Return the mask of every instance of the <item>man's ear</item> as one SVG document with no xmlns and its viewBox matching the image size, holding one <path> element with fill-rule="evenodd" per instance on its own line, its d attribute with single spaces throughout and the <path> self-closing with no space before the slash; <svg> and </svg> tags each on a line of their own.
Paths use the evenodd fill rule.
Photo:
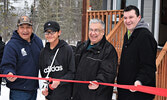
<svg viewBox="0 0 167 100">
<path fill-rule="evenodd" d="M 61 30 L 59 30 L 58 35 L 59 37 L 61 34 Z"/>
<path fill-rule="evenodd" d="M 139 15 L 138 18 L 141 19 L 141 15 Z"/>
<path fill-rule="evenodd" d="M 105 31 L 103 30 L 102 29 L 103 35 L 105 35 Z"/>
</svg>

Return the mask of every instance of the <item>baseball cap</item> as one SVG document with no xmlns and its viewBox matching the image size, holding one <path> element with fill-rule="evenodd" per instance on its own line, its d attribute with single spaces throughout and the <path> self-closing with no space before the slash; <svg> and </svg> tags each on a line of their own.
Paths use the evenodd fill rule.
<svg viewBox="0 0 167 100">
<path fill-rule="evenodd" d="M 51 30 L 55 32 L 60 30 L 60 27 L 58 23 L 54 21 L 49 21 L 45 23 L 44 26 L 44 32 L 48 31 L 46 30 Z"/>
<path fill-rule="evenodd" d="M 23 24 L 28 24 L 32 26 L 32 22 L 30 18 L 27 16 L 21 16 L 18 20 L 17 26 L 18 25 L 19 26 Z"/>
</svg>

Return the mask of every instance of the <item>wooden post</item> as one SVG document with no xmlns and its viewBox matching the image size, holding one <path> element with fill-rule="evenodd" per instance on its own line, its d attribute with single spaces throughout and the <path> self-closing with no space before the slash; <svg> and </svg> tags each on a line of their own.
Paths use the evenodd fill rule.
<svg viewBox="0 0 167 100">
<path fill-rule="evenodd" d="M 89 7 L 88 2 L 89 4 L 89 0 L 83 0 L 83 4 L 82 17 L 82 34 L 81 32 L 82 36 L 81 34 L 82 38 L 81 36 L 81 42 L 85 41 L 86 36 L 85 38 L 86 34 L 86 14 L 87 10 Z"/>
<path fill-rule="evenodd" d="M 90 0 L 86 0 L 87 2 L 87 6 L 86 4 L 87 10 L 89 10 L 90 2 Z"/>
</svg>

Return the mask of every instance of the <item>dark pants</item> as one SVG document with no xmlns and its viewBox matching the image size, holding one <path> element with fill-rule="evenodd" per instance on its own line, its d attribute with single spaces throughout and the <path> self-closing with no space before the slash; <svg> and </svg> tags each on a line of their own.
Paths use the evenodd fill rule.
<svg viewBox="0 0 167 100">
<path fill-rule="evenodd" d="M 37 94 L 37 90 L 32 91 L 28 91 L 16 90 L 12 90 L 11 88 L 10 93 L 10 100 L 36 100 Z"/>
</svg>

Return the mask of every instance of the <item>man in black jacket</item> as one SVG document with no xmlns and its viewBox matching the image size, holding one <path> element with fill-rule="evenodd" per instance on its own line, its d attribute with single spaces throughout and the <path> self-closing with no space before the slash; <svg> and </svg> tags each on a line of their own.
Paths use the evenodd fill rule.
<svg viewBox="0 0 167 100">
<path fill-rule="evenodd" d="M 103 86 L 99 86 L 96 82 L 114 83 L 114 82 L 117 70 L 117 54 L 115 49 L 106 39 L 104 34 L 105 26 L 104 22 L 98 19 L 91 19 L 89 23 L 89 40 L 85 42 L 78 45 L 76 49 L 75 58 L 76 68 L 76 72 L 75 79 L 78 80 L 86 81 L 90 81 L 90 84 L 84 84 L 76 83 L 74 84 L 74 88 L 73 99 L 76 100 L 111 100 L 113 91 L 113 87 Z"/>
<path fill-rule="evenodd" d="M 4 48 L 5 44 L 2 40 L 2 37 L 0 35 L 0 64 L 2 59 Z M 2 81 L 2 78 L 0 78 L 0 85 Z M 0 87 L 0 95 L 1 93 L 1 85 Z M 0 75 L 2 73 L 0 68 Z"/>
<path fill-rule="evenodd" d="M 156 56 L 157 44 L 152 34 L 149 30 L 148 28 L 148 24 L 146 24 L 139 14 L 139 9 L 136 7 L 132 5 L 130 5 L 124 9 L 124 23 L 128 30 L 124 37 L 124 42 L 122 51 L 120 64 L 118 74 L 117 80 L 118 84 L 131 85 L 137 86 L 138 85 L 143 85 L 155 87 L 155 76 L 156 66 L 155 62 L 156 60 Z M 118 100 L 153 100 L 154 96 L 154 95 L 149 94 L 136 91 L 132 90 L 127 90 L 118 88 Z"/>
</svg>

